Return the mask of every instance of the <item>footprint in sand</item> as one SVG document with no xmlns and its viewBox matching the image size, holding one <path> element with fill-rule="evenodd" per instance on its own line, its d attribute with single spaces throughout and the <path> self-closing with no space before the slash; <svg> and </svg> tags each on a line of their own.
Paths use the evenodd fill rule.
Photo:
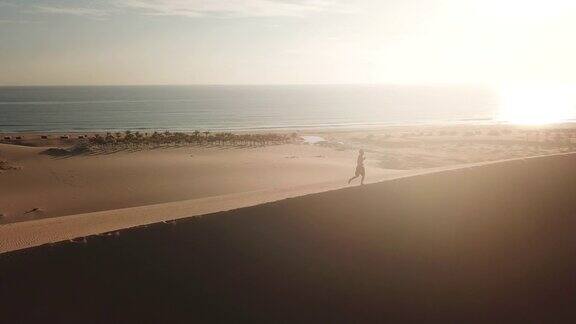
<svg viewBox="0 0 576 324">
<path fill-rule="evenodd" d="M 68 240 L 72 243 L 79 244 L 86 244 L 87 242 L 87 238 L 85 237 L 79 237 L 81 238 L 76 238 Z"/>
<path fill-rule="evenodd" d="M 12 165 L 8 161 L 4 160 L 0 160 L 0 173 L 4 171 L 17 170 L 21 169 L 21 167 Z"/>
<path fill-rule="evenodd" d="M 41 209 L 39 208 L 34 208 L 30 210 L 29 210 L 23 213 L 26 214 L 38 212 L 41 212 Z"/>
</svg>

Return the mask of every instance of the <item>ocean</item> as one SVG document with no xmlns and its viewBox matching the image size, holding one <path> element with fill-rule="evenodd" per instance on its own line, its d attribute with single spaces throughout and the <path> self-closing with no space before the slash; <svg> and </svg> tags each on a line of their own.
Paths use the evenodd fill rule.
<svg viewBox="0 0 576 324">
<path fill-rule="evenodd" d="M 490 89 L 479 87 L 429 86 L 338 85 L 248 86 L 207 86 L 85 86 L 63 87 L 0 87 L 0 132 L 40 132 L 141 130 L 165 130 L 176 131 L 209 130 L 215 131 L 226 130 L 236 131 L 245 130 L 370 127 L 388 125 L 445 123 L 487 123 L 495 121 L 499 110 L 499 95 Z"/>
</svg>

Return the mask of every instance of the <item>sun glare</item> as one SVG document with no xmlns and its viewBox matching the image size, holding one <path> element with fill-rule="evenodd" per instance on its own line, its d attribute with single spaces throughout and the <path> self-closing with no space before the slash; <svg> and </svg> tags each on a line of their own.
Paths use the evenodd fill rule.
<svg viewBox="0 0 576 324">
<path fill-rule="evenodd" d="M 557 123 L 565 121 L 576 117 L 576 88 L 572 86 L 526 86 L 502 87 L 500 91 L 501 105 L 499 116 L 499 120 L 516 124 L 534 124 L 532 125 Z"/>
</svg>

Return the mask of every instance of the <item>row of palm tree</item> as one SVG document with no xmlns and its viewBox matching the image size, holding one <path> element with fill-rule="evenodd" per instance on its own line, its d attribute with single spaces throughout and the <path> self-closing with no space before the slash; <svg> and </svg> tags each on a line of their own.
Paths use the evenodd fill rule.
<svg viewBox="0 0 576 324">
<path fill-rule="evenodd" d="M 171 146 L 202 145 L 209 145 L 257 146 L 274 145 L 287 143 L 295 139 L 294 135 L 270 133 L 254 134 L 236 134 L 229 132 L 219 132 L 213 133 L 209 131 L 196 131 L 189 133 L 164 131 L 166 132 L 141 133 L 137 131 L 129 131 L 113 133 L 109 132 L 104 135 L 96 134 L 86 139 L 87 144 L 101 148 L 135 148 Z"/>
<path fill-rule="evenodd" d="M 573 128 L 561 129 L 531 130 L 525 129 L 514 130 L 505 128 L 506 129 L 487 129 L 483 131 L 481 130 L 465 130 L 461 131 L 453 130 L 424 131 L 401 133 L 399 137 L 412 137 L 435 136 L 479 136 L 483 135 L 494 136 L 505 136 L 514 134 L 528 136 L 535 136 L 553 138 L 572 137 L 576 137 L 576 132 Z M 385 137 L 393 137 L 390 133 Z"/>
<path fill-rule="evenodd" d="M 576 131 L 571 127 L 566 129 L 543 129 L 539 130 L 521 129 L 517 130 L 505 129 L 488 129 L 483 131 L 479 130 L 466 130 L 462 131 L 448 130 L 421 132 L 412 132 L 402 133 L 397 136 L 402 138 L 421 137 L 433 136 L 467 137 L 471 138 L 481 136 L 488 136 L 496 140 L 515 141 L 520 140 L 528 143 L 532 143 L 540 145 L 542 143 L 554 145 L 576 145 Z M 386 139 L 393 137 L 391 134 L 386 134 L 382 137 Z M 515 137 L 510 137 L 511 134 Z"/>
</svg>

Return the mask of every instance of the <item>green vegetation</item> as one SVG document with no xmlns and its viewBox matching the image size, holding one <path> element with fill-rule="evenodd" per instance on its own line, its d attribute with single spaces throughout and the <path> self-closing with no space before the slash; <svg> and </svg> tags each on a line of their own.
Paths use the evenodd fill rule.
<svg viewBox="0 0 576 324">
<path fill-rule="evenodd" d="M 114 134 L 110 133 L 103 135 L 97 134 L 91 137 L 84 139 L 84 145 L 103 149 L 112 148 L 129 148 L 133 149 L 140 148 L 149 148 L 171 146 L 189 146 L 194 145 L 217 146 L 259 146 L 283 144 L 288 143 L 294 139 L 288 134 L 276 134 L 272 133 L 260 134 L 235 134 L 228 132 L 222 132 L 216 133 L 195 131 L 191 133 L 177 132 L 171 132 L 167 131 L 163 132 L 144 133 L 138 132 L 126 131 L 123 133 L 118 132 Z"/>
</svg>

